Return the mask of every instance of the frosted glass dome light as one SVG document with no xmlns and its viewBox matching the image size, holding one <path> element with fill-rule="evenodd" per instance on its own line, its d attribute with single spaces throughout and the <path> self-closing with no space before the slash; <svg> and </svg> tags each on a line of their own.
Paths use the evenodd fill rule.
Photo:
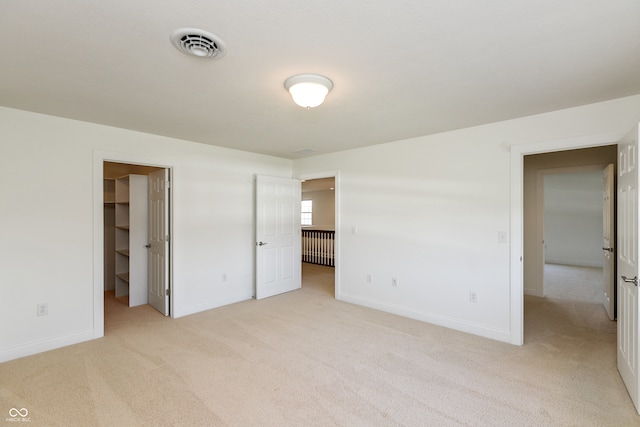
<svg viewBox="0 0 640 427">
<path fill-rule="evenodd" d="M 325 77 L 314 74 L 298 74 L 287 79 L 284 83 L 285 88 L 289 91 L 295 103 L 300 106 L 307 109 L 316 107 L 323 103 L 326 96 L 333 87 L 332 81 Z"/>
</svg>

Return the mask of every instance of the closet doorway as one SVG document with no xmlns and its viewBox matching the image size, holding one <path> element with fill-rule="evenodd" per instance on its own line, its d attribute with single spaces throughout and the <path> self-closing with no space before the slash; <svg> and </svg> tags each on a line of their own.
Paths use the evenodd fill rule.
<svg viewBox="0 0 640 427">
<path fill-rule="evenodd" d="M 149 305 L 165 316 L 170 316 L 170 276 L 169 272 L 170 258 L 169 232 L 170 228 L 170 169 L 163 167 L 103 161 L 104 234 L 104 284 L 105 300 L 115 299 L 124 306 L 129 307 Z"/>
</svg>

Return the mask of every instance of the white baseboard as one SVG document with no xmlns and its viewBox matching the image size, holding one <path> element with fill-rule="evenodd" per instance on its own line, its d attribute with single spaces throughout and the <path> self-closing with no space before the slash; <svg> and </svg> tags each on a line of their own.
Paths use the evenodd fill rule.
<svg viewBox="0 0 640 427">
<path fill-rule="evenodd" d="M 543 297 L 542 293 L 540 289 L 532 288 L 524 288 L 524 295 L 527 295 L 539 297 Z"/>
<path fill-rule="evenodd" d="M 343 301 L 409 318 L 471 334 L 507 343 L 511 343 L 511 334 L 509 331 L 492 328 L 455 319 L 420 311 L 405 307 L 351 295 L 345 294 L 340 294 L 336 299 Z"/>
<path fill-rule="evenodd" d="M 571 259 L 566 259 L 555 258 L 551 259 L 546 259 L 545 262 L 547 264 L 561 265 L 581 267 L 590 267 L 601 268 L 603 267 L 602 260 L 596 261 L 579 260 Z"/>
<path fill-rule="evenodd" d="M 70 345 L 76 344 L 97 338 L 94 333 L 93 329 L 89 330 L 81 331 L 72 334 L 54 338 L 37 341 L 5 349 L 0 350 L 0 363 L 52 350 Z"/>
<path fill-rule="evenodd" d="M 176 309 L 173 317 L 177 318 L 213 309 L 232 304 L 239 302 L 248 300 L 252 298 L 252 294 L 242 294 L 244 295 L 231 296 L 226 298 L 210 301 L 206 303 L 193 305 L 181 308 L 180 310 Z"/>
</svg>

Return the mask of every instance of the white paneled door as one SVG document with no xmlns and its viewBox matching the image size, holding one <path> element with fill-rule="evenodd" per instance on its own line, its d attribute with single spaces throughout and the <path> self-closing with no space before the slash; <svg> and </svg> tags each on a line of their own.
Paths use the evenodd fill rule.
<svg viewBox="0 0 640 427">
<path fill-rule="evenodd" d="M 603 304 L 608 316 L 611 320 L 615 320 L 615 302 L 616 300 L 615 287 L 616 280 L 615 271 L 616 260 L 615 255 L 615 206 L 614 202 L 615 198 L 615 172 L 614 165 L 610 163 L 603 171 L 603 276 Z"/>
<path fill-rule="evenodd" d="M 638 162 L 638 125 L 618 145 L 618 238 L 618 286 L 617 361 L 618 369 L 636 409 L 640 412 L 638 396 L 639 388 L 638 363 L 639 344 L 638 305 L 638 246 L 639 242 L 638 213 L 638 189 L 639 185 Z"/>
<path fill-rule="evenodd" d="M 152 173 L 148 175 L 149 193 L 149 240 L 148 275 L 149 279 L 148 288 L 148 300 L 150 304 L 165 316 L 169 316 L 169 293 L 168 280 L 169 274 L 168 249 L 169 243 L 168 239 L 169 199 L 169 184 L 168 169 L 163 169 Z"/>
<path fill-rule="evenodd" d="M 256 283 L 255 296 L 257 300 L 301 288 L 301 227 L 300 223 L 301 185 L 299 180 L 273 177 L 257 176 L 256 181 Z"/>
</svg>

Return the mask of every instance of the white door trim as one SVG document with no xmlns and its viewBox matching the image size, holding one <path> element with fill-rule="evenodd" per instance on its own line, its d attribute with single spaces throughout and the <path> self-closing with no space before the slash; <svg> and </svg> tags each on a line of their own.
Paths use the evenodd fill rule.
<svg viewBox="0 0 640 427">
<path fill-rule="evenodd" d="M 331 170 L 327 171 L 310 173 L 303 173 L 294 177 L 300 180 L 307 180 L 327 178 L 334 178 L 334 196 L 335 210 L 334 215 L 335 225 L 334 248 L 334 297 L 338 300 L 342 300 L 341 296 L 340 273 L 341 264 L 340 259 L 340 243 L 341 239 L 340 214 L 340 190 L 341 186 L 340 181 L 340 170 Z"/>
<path fill-rule="evenodd" d="M 524 171 L 524 156 L 527 155 L 616 144 L 624 135 L 615 131 L 610 133 L 587 135 L 578 137 L 561 139 L 511 146 L 511 172 L 510 225 L 511 229 L 510 260 L 510 335 L 512 344 L 519 345 L 524 344 L 524 312 L 523 305 L 524 293 L 523 270 L 523 246 L 524 242 L 523 227 L 524 201 L 523 197 Z"/>
<path fill-rule="evenodd" d="M 103 194 L 104 190 L 103 183 L 103 162 L 107 161 L 168 168 L 172 182 L 170 209 L 169 233 L 171 237 L 169 245 L 172 256 L 173 250 L 174 235 L 173 230 L 174 218 L 173 206 L 176 200 L 176 190 L 173 182 L 178 180 L 179 169 L 174 160 L 153 155 L 125 152 L 117 152 L 93 150 L 93 239 L 94 243 L 93 254 L 93 338 L 99 338 L 104 336 L 104 228 Z M 175 290 L 173 286 L 173 255 L 169 261 L 169 281 L 171 285 L 170 312 L 172 318 L 174 311 L 174 300 Z"/>
</svg>

